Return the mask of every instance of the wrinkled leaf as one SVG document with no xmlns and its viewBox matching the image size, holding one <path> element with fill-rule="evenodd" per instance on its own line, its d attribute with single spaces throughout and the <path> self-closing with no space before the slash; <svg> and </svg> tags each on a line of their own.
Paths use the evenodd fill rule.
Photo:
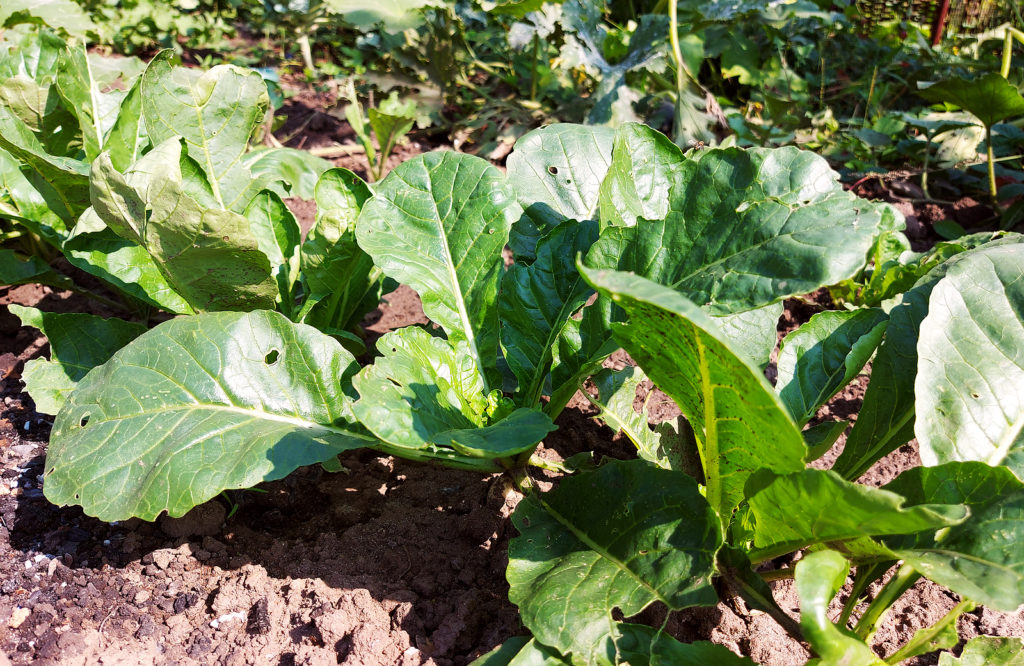
<svg viewBox="0 0 1024 666">
<path fill-rule="evenodd" d="M 214 198 L 221 208 L 241 213 L 259 187 L 242 161 L 250 138 L 262 122 L 269 106 L 269 97 L 265 83 L 258 72 L 229 65 L 219 65 L 207 71 L 171 66 L 175 56 L 172 50 L 164 50 L 152 59 L 142 78 L 143 113 L 148 134 L 155 146 L 177 136 L 183 137 L 188 146 L 188 152 L 206 173 Z"/>
<path fill-rule="evenodd" d="M 505 458 L 533 448 L 554 426 L 540 411 L 521 409 L 494 423 L 488 413 L 501 405 L 491 404 L 472 356 L 467 351 L 465 342 L 453 344 L 418 327 L 406 327 L 388 333 L 378 341 L 377 348 L 381 355 L 354 378 L 353 383 L 360 396 L 353 409 L 361 423 L 382 441 L 407 457 L 414 456 L 416 451 L 431 452 L 443 447 L 471 457 Z"/>
<path fill-rule="evenodd" d="M 721 524 L 692 479 L 680 473 L 660 469 L 644 461 L 611 461 L 596 471 L 564 479 L 556 491 L 524 498 L 515 511 L 512 522 L 521 534 L 510 542 L 507 577 L 510 584 L 509 599 L 519 606 L 524 623 L 540 641 L 583 663 L 611 663 L 604 653 L 607 641 L 618 631 L 611 612 L 616 607 L 628 618 L 657 600 L 674 610 L 695 605 L 714 605 L 718 599 L 711 585 L 715 555 L 722 543 Z"/>
<path fill-rule="evenodd" d="M 887 316 L 881 309 L 862 309 L 849 311 L 828 311 L 819 313 L 784 339 L 779 354 L 776 390 L 794 420 L 801 425 L 807 423 L 836 392 L 851 381 L 866 363 L 880 342 L 887 322 Z"/>
<path fill-rule="evenodd" d="M 298 224 L 290 210 L 276 193 L 265 189 L 254 197 L 245 211 L 245 216 L 249 223 L 250 230 L 258 248 L 269 260 L 272 274 L 277 284 L 280 302 L 286 315 L 291 312 L 293 299 L 292 286 L 298 278 L 300 263 L 300 252 L 301 232 Z"/>
<path fill-rule="evenodd" d="M 504 357 L 518 381 L 517 404 L 530 407 L 539 404 L 552 359 L 553 349 L 572 315 L 584 305 L 593 292 L 579 274 L 575 264 L 577 255 L 584 253 L 597 238 L 597 224 L 593 222 L 580 223 L 569 221 L 557 227 L 541 239 L 537 247 L 537 259 L 529 266 L 515 264 L 502 276 L 498 307 Z"/>
<path fill-rule="evenodd" d="M 502 250 L 508 240 L 509 229 L 521 210 L 502 173 L 479 157 L 453 152 L 432 152 L 410 159 L 395 168 L 378 186 L 374 197 L 365 202 L 355 229 L 359 246 L 373 258 L 375 264 L 388 276 L 415 289 L 421 297 L 424 313 L 444 329 L 452 343 L 465 343 L 467 352 L 484 378 L 486 394 L 488 384 L 497 382 L 498 333 L 497 318 L 497 289 L 503 266 Z"/>
<path fill-rule="evenodd" d="M 331 163 L 306 151 L 288 148 L 262 148 L 249 153 L 242 158 L 243 163 L 251 172 L 253 177 L 270 184 L 281 198 L 296 197 L 307 200 L 314 199 L 315 188 L 323 173 L 332 167 Z M 284 183 L 286 187 L 280 187 L 277 183 Z"/>
<path fill-rule="evenodd" d="M 327 460 L 346 450 L 374 443 L 351 426 L 350 399 L 342 390 L 359 366 L 338 343 L 308 326 L 291 323 L 279 313 L 261 311 L 249 313 L 212 313 L 168 321 L 143 334 L 82 380 L 56 418 L 46 462 L 44 493 L 55 505 L 79 504 L 87 514 L 109 521 L 138 517 L 152 521 L 163 511 L 177 517 L 226 489 L 250 487 L 262 481 L 282 478 L 298 467 Z"/>
</svg>

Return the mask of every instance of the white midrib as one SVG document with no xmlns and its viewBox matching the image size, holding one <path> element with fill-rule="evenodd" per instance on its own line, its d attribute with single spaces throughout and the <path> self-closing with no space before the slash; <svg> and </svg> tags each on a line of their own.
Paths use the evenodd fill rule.
<svg viewBox="0 0 1024 666">
<path fill-rule="evenodd" d="M 482 380 L 485 394 L 490 391 L 486 378 L 480 353 L 477 347 L 474 333 L 463 296 L 448 242 L 448 237 L 438 210 L 436 201 L 434 201 L 435 213 L 434 220 L 437 226 L 439 234 L 443 240 L 442 246 L 444 254 L 445 266 L 448 272 L 458 312 L 462 325 L 463 332 L 475 359 L 478 372 Z"/>
<path fill-rule="evenodd" d="M 1012 445 L 1016 441 L 1024 427 L 1024 411 L 1022 411 L 1014 422 L 1012 422 L 999 441 L 995 451 L 992 454 L 986 463 L 991 466 L 997 466 L 1001 465 L 1008 454 Z"/>
<path fill-rule="evenodd" d="M 219 188 L 218 175 L 215 171 L 205 131 L 205 126 L 202 115 L 202 108 L 197 102 L 194 107 L 199 131 L 200 135 L 203 139 L 201 146 L 205 157 L 208 180 L 215 198 L 223 210 L 228 208 L 225 205 Z M 198 99 L 192 84 L 191 79 L 188 83 L 190 94 L 194 101 Z"/>
<path fill-rule="evenodd" d="M 104 138 L 99 119 L 100 111 L 100 102 L 98 96 L 98 91 L 94 81 L 91 65 L 86 54 L 85 57 L 85 62 L 92 109 L 92 123 L 97 141 L 97 148 L 102 151 L 104 144 Z"/>
<path fill-rule="evenodd" d="M 171 412 L 210 411 L 232 413 L 242 415 L 247 417 L 283 423 L 309 430 L 316 429 L 325 430 L 359 439 L 363 439 L 377 443 L 376 438 L 369 437 L 346 429 L 301 418 L 288 416 L 251 408 L 247 408 L 234 405 L 214 405 L 199 403 L 194 403 L 187 405 L 178 405 L 171 407 L 152 409 L 132 413 L 122 417 L 105 419 L 101 422 L 111 422 L 130 418 Z"/>
<path fill-rule="evenodd" d="M 696 338 L 701 380 L 704 390 L 704 426 L 705 434 L 703 451 L 707 499 L 710 505 L 722 515 L 722 496 L 717 425 L 714 389 L 711 382 L 705 346 L 697 335 Z"/>
</svg>

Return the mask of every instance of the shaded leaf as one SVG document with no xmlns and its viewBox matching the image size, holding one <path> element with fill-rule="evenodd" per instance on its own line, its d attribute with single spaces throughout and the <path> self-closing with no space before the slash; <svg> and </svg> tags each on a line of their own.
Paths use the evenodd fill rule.
<svg viewBox="0 0 1024 666">
<path fill-rule="evenodd" d="M 977 636 L 966 643 L 959 659 L 949 653 L 944 653 L 939 656 L 939 666 L 1024 666 L 1024 638 L 1009 638 L 989 636 Z"/>
<path fill-rule="evenodd" d="M 607 641 L 616 635 L 617 627 L 611 612 L 616 607 L 628 618 L 657 600 L 674 610 L 690 606 L 715 604 L 718 599 L 711 585 L 715 555 L 722 543 L 721 524 L 692 479 L 680 473 L 662 470 L 644 461 L 611 461 L 596 471 L 565 478 L 556 491 L 524 498 L 515 511 L 512 522 L 521 534 L 510 542 L 508 575 L 511 601 L 519 606 L 523 621 L 537 639 L 582 663 L 611 663 L 605 652 Z"/>
<path fill-rule="evenodd" d="M 978 117 L 986 127 L 990 127 L 998 122 L 1024 114 L 1024 99 L 1015 87 L 997 72 L 990 72 L 980 77 L 972 79 L 957 77 L 942 80 L 918 89 L 918 95 L 932 102 L 947 102 L 960 107 Z"/>
</svg>

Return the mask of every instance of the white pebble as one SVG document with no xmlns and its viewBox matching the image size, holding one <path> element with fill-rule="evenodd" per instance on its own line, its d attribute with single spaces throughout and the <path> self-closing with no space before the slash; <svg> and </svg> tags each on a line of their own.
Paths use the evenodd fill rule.
<svg viewBox="0 0 1024 666">
<path fill-rule="evenodd" d="M 236 612 L 225 614 L 210 622 L 210 627 L 217 629 L 224 623 L 236 620 L 244 620 L 246 617 L 245 613 L 240 611 Z"/>
</svg>

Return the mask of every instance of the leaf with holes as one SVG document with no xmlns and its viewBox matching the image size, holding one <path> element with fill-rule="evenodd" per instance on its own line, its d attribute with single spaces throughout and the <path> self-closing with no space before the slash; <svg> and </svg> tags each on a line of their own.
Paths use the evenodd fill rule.
<svg viewBox="0 0 1024 666">
<path fill-rule="evenodd" d="M 336 341 L 308 326 L 292 323 L 275 312 L 211 313 L 167 321 L 137 338 L 83 378 L 56 418 L 46 462 L 44 493 L 55 505 L 77 504 L 88 514 L 109 521 L 137 517 L 153 521 L 162 511 L 177 517 L 226 489 L 250 487 L 262 481 L 282 478 L 300 466 L 327 460 L 346 450 L 376 443 L 353 422 L 349 380 L 358 368 L 353 358 Z"/>
</svg>

